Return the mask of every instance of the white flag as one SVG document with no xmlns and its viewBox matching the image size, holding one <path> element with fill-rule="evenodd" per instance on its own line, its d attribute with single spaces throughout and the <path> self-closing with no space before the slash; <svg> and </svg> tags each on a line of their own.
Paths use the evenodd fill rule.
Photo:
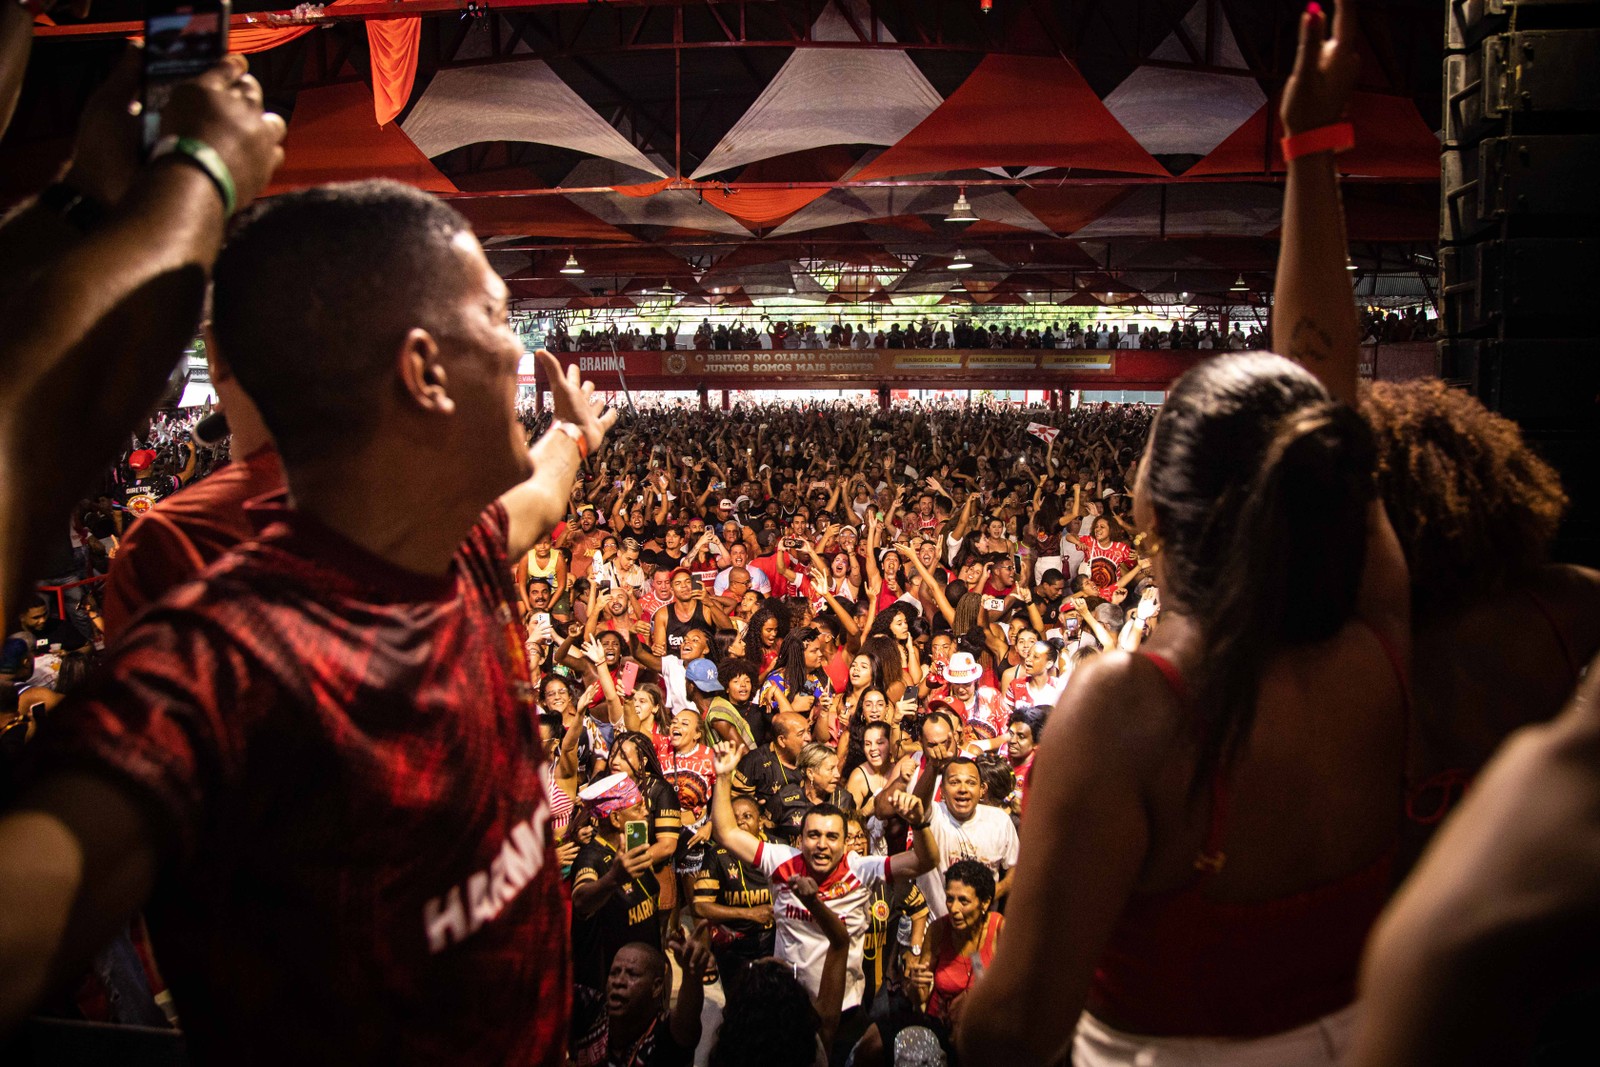
<svg viewBox="0 0 1600 1067">
<path fill-rule="evenodd" d="M 1038 437 L 1047 443 L 1053 442 L 1060 432 L 1058 428 L 1035 422 L 1030 422 L 1027 428 L 1028 432 Z"/>
</svg>

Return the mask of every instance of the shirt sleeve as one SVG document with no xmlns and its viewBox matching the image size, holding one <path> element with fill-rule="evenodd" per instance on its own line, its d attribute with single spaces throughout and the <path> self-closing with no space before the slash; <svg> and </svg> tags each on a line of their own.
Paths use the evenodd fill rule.
<svg viewBox="0 0 1600 1067">
<path fill-rule="evenodd" d="M 658 782 L 652 786 L 651 793 L 652 821 L 654 832 L 657 837 L 680 834 L 682 829 L 682 815 L 679 805 L 679 799 L 675 789 L 663 782 Z"/>
<path fill-rule="evenodd" d="M 721 893 L 722 881 L 721 866 L 716 857 L 709 857 L 706 865 L 693 882 L 692 890 L 694 901 L 706 903 L 716 903 Z"/>
<path fill-rule="evenodd" d="M 192 542 L 158 510 L 152 510 L 134 522 L 127 531 L 109 570 L 103 596 L 103 610 L 108 640 L 119 637 L 139 610 L 155 602 L 172 587 L 198 574 L 206 566 Z"/>
<path fill-rule="evenodd" d="M 913 883 L 907 892 L 903 906 L 904 911 L 907 917 L 913 919 L 925 916 L 929 913 L 929 906 L 925 897 L 917 886 Z"/>
<path fill-rule="evenodd" d="M 847 859 L 852 873 L 866 886 L 889 881 L 889 857 L 863 857 L 853 853 L 847 853 Z"/>
<path fill-rule="evenodd" d="M 791 859 L 800 855 L 799 851 L 791 847 L 763 840 L 758 845 L 755 858 L 757 866 L 762 873 L 770 877 L 776 869 Z"/>
<path fill-rule="evenodd" d="M 182 860 L 199 847 L 208 810 L 248 781 L 247 739 L 256 732 L 275 702 L 279 683 L 218 625 L 190 611 L 159 607 L 142 618 L 85 686 L 56 710 L 35 742 L 36 775 L 76 770 L 93 772 L 126 786 L 142 802 L 158 837 L 175 846 Z"/>
<path fill-rule="evenodd" d="M 1002 850 L 1001 859 L 1006 869 L 1014 868 L 1018 864 L 1019 850 L 1019 839 L 1016 828 L 1009 816 L 999 809 L 994 809 L 1002 815 L 1002 826 L 1001 833 L 1004 844 Z"/>
</svg>

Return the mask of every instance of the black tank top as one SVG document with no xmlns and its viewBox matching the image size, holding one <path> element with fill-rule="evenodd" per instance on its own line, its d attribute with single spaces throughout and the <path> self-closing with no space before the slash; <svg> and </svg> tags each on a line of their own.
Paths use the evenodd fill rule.
<svg viewBox="0 0 1600 1067">
<path fill-rule="evenodd" d="M 684 636 L 691 629 L 698 628 L 711 633 L 715 631 L 704 614 L 703 606 L 697 602 L 691 617 L 686 621 L 679 621 L 675 603 L 665 606 L 662 610 L 668 611 L 666 634 L 669 655 L 681 656 L 681 647 Z"/>
</svg>

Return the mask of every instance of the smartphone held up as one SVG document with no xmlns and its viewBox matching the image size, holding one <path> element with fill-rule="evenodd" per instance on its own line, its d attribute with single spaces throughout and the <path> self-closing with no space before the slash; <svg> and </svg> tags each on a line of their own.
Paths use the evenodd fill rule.
<svg viewBox="0 0 1600 1067">
<path fill-rule="evenodd" d="M 161 116 L 175 84 L 195 77 L 214 67 L 227 54 L 229 20 L 231 13 L 231 0 L 146 0 L 141 120 L 143 149 L 147 155 L 153 151 L 161 135 Z"/>
</svg>

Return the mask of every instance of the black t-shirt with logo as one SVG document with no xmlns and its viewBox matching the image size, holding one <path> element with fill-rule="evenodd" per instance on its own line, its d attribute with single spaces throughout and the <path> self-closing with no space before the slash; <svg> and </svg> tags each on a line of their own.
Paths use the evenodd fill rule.
<svg viewBox="0 0 1600 1067">
<path fill-rule="evenodd" d="M 697 902 L 714 903 L 727 907 L 748 908 L 772 904 L 772 897 L 768 877 L 757 868 L 744 863 L 719 845 L 709 851 L 705 866 L 694 883 L 694 898 Z M 717 923 L 723 933 L 713 932 L 713 945 L 720 950 L 726 948 L 752 960 L 771 955 L 773 951 L 775 926 L 745 919 Z"/>
<path fill-rule="evenodd" d="M 771 826 L 772 838 L 783 843 L 790 843 L 798 836 L 804 813 L 811 805 L 805 795 L 801 771 L 784 767 L 769 744 L 745 755 L 734 778 L 734 794 L 755 797 Z"/>
<path fill-rule="evenodd" d="M 585 916 L 573 909 L 572 934 L 575 983 L 602 990 L 614 956 L 619 949 L 630 942 L 639 941 L 659 947 L 661 939 L 656 905 L 659 895 L 659 884 L 653 872 L 647 871 L 639 877 L 627 880 L 592 914 Z M 607 842 L 598 837 L 581 849 L 573 865 L 573 887 L 605 875 L 617 860 L 617 851 Z"/>
</svg>

